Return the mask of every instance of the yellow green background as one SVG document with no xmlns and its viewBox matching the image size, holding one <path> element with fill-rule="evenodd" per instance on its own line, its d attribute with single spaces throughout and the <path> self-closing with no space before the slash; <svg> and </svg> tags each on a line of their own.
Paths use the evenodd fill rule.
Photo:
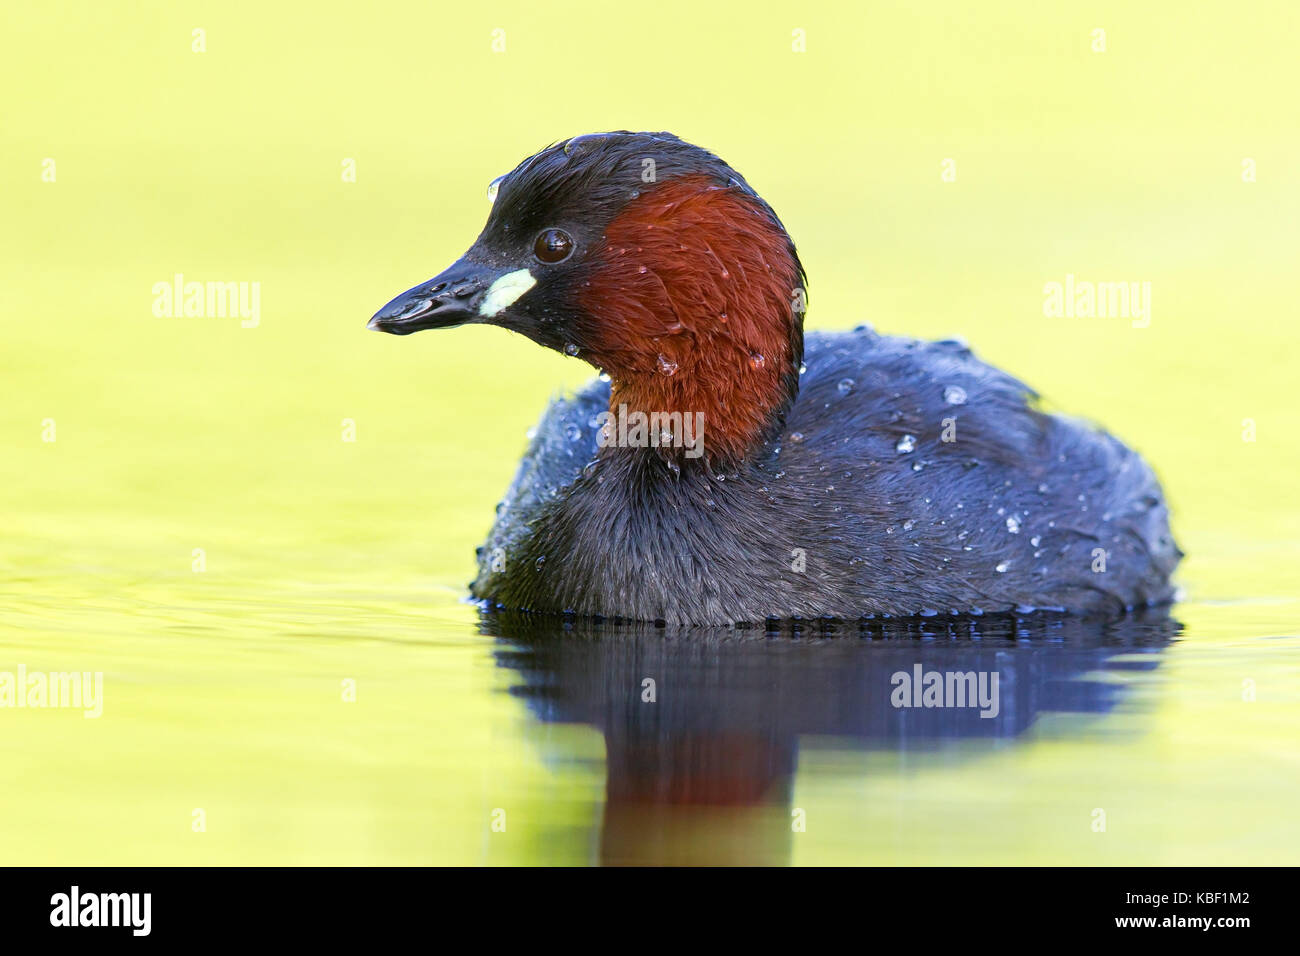
<svg viewBox="0 0 1300 956">
<path fill-rule="evenodd" d="M 588 367 L 488 327 L 396 339 L 363 330 L 376 307 L 455 259 L 481 228 L 487 182 L 550 141 L 603 128 L 667 129 L 722 154 L 774 205 L 795 239 L 810 277 L 809 328 L 840 329 L 868 320 L 884 332 L 967 338 L 979 354 L 1037 386 L 1053 407 L 1100 420 L 1148 456 L 1166 483 L 1182 548 L 1186 638 L 1167 653 L 1134 739 L 1028 742 L 973 763 L 895 767 L 888 756 L 809 755 L 794 788 L 815 824 L 794 840 L 794 862 L 1296 862 L 1300 711 L 1295 649 L 1300 510 L 1295 497 L 1300 129 L 1296 112 L 1298 8 L 1292 2 L 1000 4 L 82 3 L 8 5 L 0 38 L 0 669 L 103 670 L 107 697 L 100 721 L 61 711 L 0 711 L 0 863 L 584 862 L 589 831 L 601 796 L 601 737 L 589 728 L 543 728 L 528 717 L 460 599 L 494 507 L 547 397 L 590 376 Z M 1042 286 L 1070 274 L 1096 281 L 1150 281 L 1152 322 L 1044 318 Z M 180 272 L 188 279 L 261 282 L 261 321 L 154 317 L 152 286 Z M 1062 824 L 1063 801 L 1129 805 L 1127 822 L 1103 837 Z M 550 767 L 536 737 L 558 734 L 589 762 Z M 505 793 L 515 811 L 506 835 L 485 826 Z M 358 681 L 357 703 L 340 702 L 342 679 Z M 1257 680 L 1258 701 L 1241 702 L 1242 679 Z M 207 832 L 191 831 L 192 809 L 206 810 Z M 792 51 L 792 30 L 806 30 L 806 53 Z M 357 441 L 341 441 L 342 420 L 356 421 Z M 206 572 L 191 571 L 193 548 L 205 550 Z"/>
</svg>

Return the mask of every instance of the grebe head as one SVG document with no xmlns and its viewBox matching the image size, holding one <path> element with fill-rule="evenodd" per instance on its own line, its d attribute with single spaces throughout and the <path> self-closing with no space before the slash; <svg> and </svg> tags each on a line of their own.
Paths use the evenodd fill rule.
<svg viewBox="0 0 1300 956">
<path fill-rule="evenodd" d="M 386 304 L 367 327 L 396 334 L 475 323 L 495 324 L 592 364 L 611 377 L 611 407 L 650 413 L 703 414 L 710 458 L 737 459 L 778 430 L 797 391 L 806 296 L 804 275 L 794 245 L 774 212 L 731 167 L 716 156 L 667 133 L 612 132 L 578 137 L 544 149 L 489 186 L 492 208 L 482 234 L 455 264 Z"/>
</svg>

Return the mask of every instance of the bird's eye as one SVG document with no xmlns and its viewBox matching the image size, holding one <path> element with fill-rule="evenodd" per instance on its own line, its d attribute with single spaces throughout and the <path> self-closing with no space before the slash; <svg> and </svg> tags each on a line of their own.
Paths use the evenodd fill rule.
<svg viewBox="0 0 1300 956">
<path fill-rule="evenodd" d="M 534 244 L 534 253 L 539 261 L 549 264 L 555 264 L 567 259 L 574 249 L 574 242 L 567 232 L 556 228 L 549 228 L 539 234 Z"/>
</svg>

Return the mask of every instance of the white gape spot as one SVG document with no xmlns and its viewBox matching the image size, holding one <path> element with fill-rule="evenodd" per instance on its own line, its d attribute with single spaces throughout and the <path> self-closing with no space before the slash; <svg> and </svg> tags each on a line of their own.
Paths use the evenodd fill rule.
<svg viewBox="0 0 1300 956">
<path fill-rule="evenodd" d="M 478 310 L 480 316 L 492 317 L 511 305 L 535 285 L 536 280 L 527 269 L 521 269 L 498 277 L 489 288 Z"/>
</svg>

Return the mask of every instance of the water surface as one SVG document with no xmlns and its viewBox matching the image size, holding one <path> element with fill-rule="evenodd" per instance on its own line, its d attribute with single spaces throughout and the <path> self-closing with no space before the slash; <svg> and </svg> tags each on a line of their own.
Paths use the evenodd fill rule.
<svg viewBox="0 0 1300 956">
<path fill-rule="evenodd" d="M 103 715 L 86 720 L 77 709 L 0 709 L 0 863 L 514 864 L 627 862 L 1232 864 L 1300 862 L 1300 515 L 1294 367 L 1300 344 L 1294 279 L 1300 199 L 1294 4 L 1121 5 L 1087 14 L 1030 1 L 986 7 L 835 4 L 800 10 L 760 0 L 736 12 L 680 0 L 566 16 L 513 0 L 482 10 L 424 3 L 312 8 L 238 1 L 211 8 L 150 2 L 9 5 L 0 49 L 0 672 L 103 672 Z M 719 152 L 774 206 L 797 243 L 810 280 L 809 327 L 967 339 L 978 355 L 1035 386 L 1052 408 L 1100 421 L 1151 460 L 1169 494 L 1186 598 L 1163 619 L 1107 627 L 973 624 L 700 633 L 485 617 L 461 601 L 496 505 L 548 396 L 589 379 L 591 368 L 492 328 L 390 338 L 363 330 L 378 306 L 456 259 L 482 228 L 487 182 L 559 137 L 617 127 L 670 130 Z M 915 667 L 1001 674 L 1000 712 L 891 707 L 892 676 Z M 1151 283 L 1150 322 L 1045 315 L 1043 287 L 1066 280 Z M 155 314 L 153 288 L 175 278 L 260 284 L 260 319 Z M 520 91 L 574 79 L 524 110 Z"/>
</svg>

